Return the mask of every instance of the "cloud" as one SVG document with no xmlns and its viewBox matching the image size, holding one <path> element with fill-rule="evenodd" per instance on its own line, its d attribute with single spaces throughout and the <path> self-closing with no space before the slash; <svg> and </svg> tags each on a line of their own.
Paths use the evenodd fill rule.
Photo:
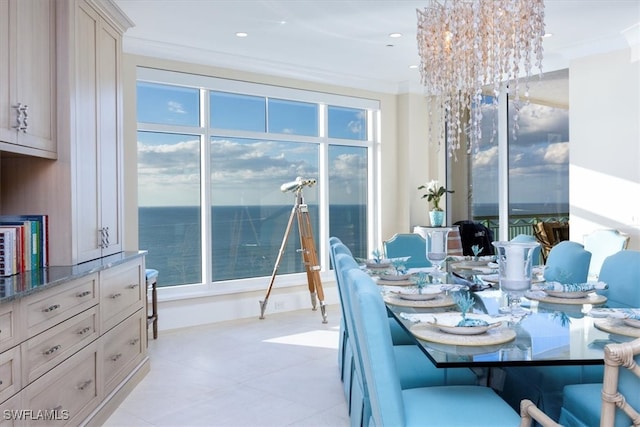
<svg viewBox="0 0 640 427">
<path fill-rule="evenodd" d="M 181 114 L 187 114 L 186 110 L 181 103 L 174 101 L 169 101 L 167 104 L 168 110 L 169 112 Z"/>
</svg>

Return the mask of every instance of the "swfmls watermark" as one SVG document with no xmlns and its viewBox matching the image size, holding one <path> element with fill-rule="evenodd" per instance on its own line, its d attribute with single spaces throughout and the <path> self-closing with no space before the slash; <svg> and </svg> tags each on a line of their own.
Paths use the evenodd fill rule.
<svg viewBox="0 0 640 427">
<path fill-rule="evenodd" d="M 16 421 L 20 420 L 25 421 L 61 421 L 70 420 L 69 411 L 64 409 L 38 410 L 25 409 L 13 410 L 7 410 L 9 409 L 3 411 L 3 419 Z"/>
</svg>

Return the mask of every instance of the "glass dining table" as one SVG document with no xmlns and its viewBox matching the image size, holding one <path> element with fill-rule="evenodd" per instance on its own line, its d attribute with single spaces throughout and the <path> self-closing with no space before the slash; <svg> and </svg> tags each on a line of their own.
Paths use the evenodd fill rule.
<svg viewBox="0 0 640 427">
<path fill-rule="evenodd" d="M 604 345 L 609 343 L 630 341 L 640 336 L 640 329 L 627 327 L 619 319 L 599 318 L 589 315 L 593 307 L 606 307 L 606 298 L 595 294 L 580 300 L 557 301 L 530 294 L 531 298 L 522 298 L 522 304 L 529 313 L 520 317 L 500 314 L 499 309 L 505 297 L 496 284 L 484 282 L 483 290 L 470 291 L 464 287 L 444 285 L 445 292 L 436 299 L 428 301 L 412 301 L 399 298 L 388 284 L 380 286 L 388 311 L 413 338 L 425 354 L 436 367 L 489 367 L 571 365 L 603 365 Z M 491 324 L 495 323 L 500 325 L 479 335 L 459 335 L 446 332 L 437 327 L 447 317 L 462 317 L 454 301 L 457 293 L 467 293 L 475 300 L 468 317 L 481 317 Z M 473 272 L 467 272 L 466 277 L 470 278 Z M 451 280 L 448 274 L 446 281 Z"/>
</svg>

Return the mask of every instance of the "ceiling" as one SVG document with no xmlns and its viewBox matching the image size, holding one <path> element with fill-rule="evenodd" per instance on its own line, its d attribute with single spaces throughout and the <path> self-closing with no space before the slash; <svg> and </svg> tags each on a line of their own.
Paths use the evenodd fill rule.
<svg viewBox="0 0 640 427">
<path fill-rule="evenodd" d="M 416 9 L 425 7 L 429 1 L 397 0 L 319 0 L 115 0 L 115 2 L 136 25 L 125 33 L 124 46 L 125 52 L 324 83 L 328 83 L 388 93 L 420 92 L 419 71 L 408 67 L 419 63 L 416 44 Z M 545 0 L 546 30 L 554 35 L 544 40 L 543 72 L 568 68 L 569 60 L 585 55 L 624 48 L 640 42 L 640 0 Z M 569 90 L 565 80 L 554 91 Z M 390 38 L 389 33 L 402 33 L 401 38 Z M 247 32 L 248 37 L 238 38 L 236 32 Z"/>
</svg>

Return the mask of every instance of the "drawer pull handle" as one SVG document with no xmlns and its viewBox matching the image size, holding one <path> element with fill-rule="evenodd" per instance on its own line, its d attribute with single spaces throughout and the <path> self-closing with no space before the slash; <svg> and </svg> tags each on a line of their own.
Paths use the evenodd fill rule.
<svg viewBox="0 0 640 427">
<path fill-rule="evenodd" d="M 136 284 L 131 284 L 127 286 L 127 289 L 134 289 L 138 287 L 139 287 L 139 283 L 134 283 Z"/>
<path fill-rule="evenodd" d="M 50 348 L 50 349 L 43 352 L 43 354 L 47 356 L 52 354 L 59 350 L 62 347 L 59 345 L 57 345 Z"/>
<path fill-rule="evenodd" d="M 140 340 L 139 338 L 134 338 L 136 339 L 132 339 L 129 343 L 131 346 L 135 346 Z"/>
<path fill-rule="evenodd" d="M 46 313 L 51 312 L 61 307 L 60 306 L 59 304 L 54 304 L 42 310 Z"/>
<path fill-rule="evenodd" d="M 114 293 L 116 294 L 112 294 L 110 297 L 110 298 L 115 299 L 121 296 L 123 294 L 119 293 Z"/>
<path fill-rule="evenodd" d="M 4 384 L 3 383 L 2 379 L 1 381 L 0 379 L 0 385 Z"/>
<path fill-rule="evenodd" d="M 115 362 L 123 356 L 121 355 L 123 354 L 119 353 L 111 357 L 111 361 Z"/>
<path fill-rule="evenodd" d="M 92 330 L 92 328 L 90 327 L 86 327 L 82 329 L 83 330 L 78 331 L 78 335 L 83 335 Z"/>
<path fill-rule="evenodd" d="M 78 298 L 82 298 L 91 294 L 91 291 L 84 291 L 78 294 L 77 295 Z"/>
<path fill-rule="evenodd" d="M 93 381 L 92 380 L 88 380 L 86 381 L 77 387 L 80 391 L 84 390 L 91 385 Z"/>
</svg>

